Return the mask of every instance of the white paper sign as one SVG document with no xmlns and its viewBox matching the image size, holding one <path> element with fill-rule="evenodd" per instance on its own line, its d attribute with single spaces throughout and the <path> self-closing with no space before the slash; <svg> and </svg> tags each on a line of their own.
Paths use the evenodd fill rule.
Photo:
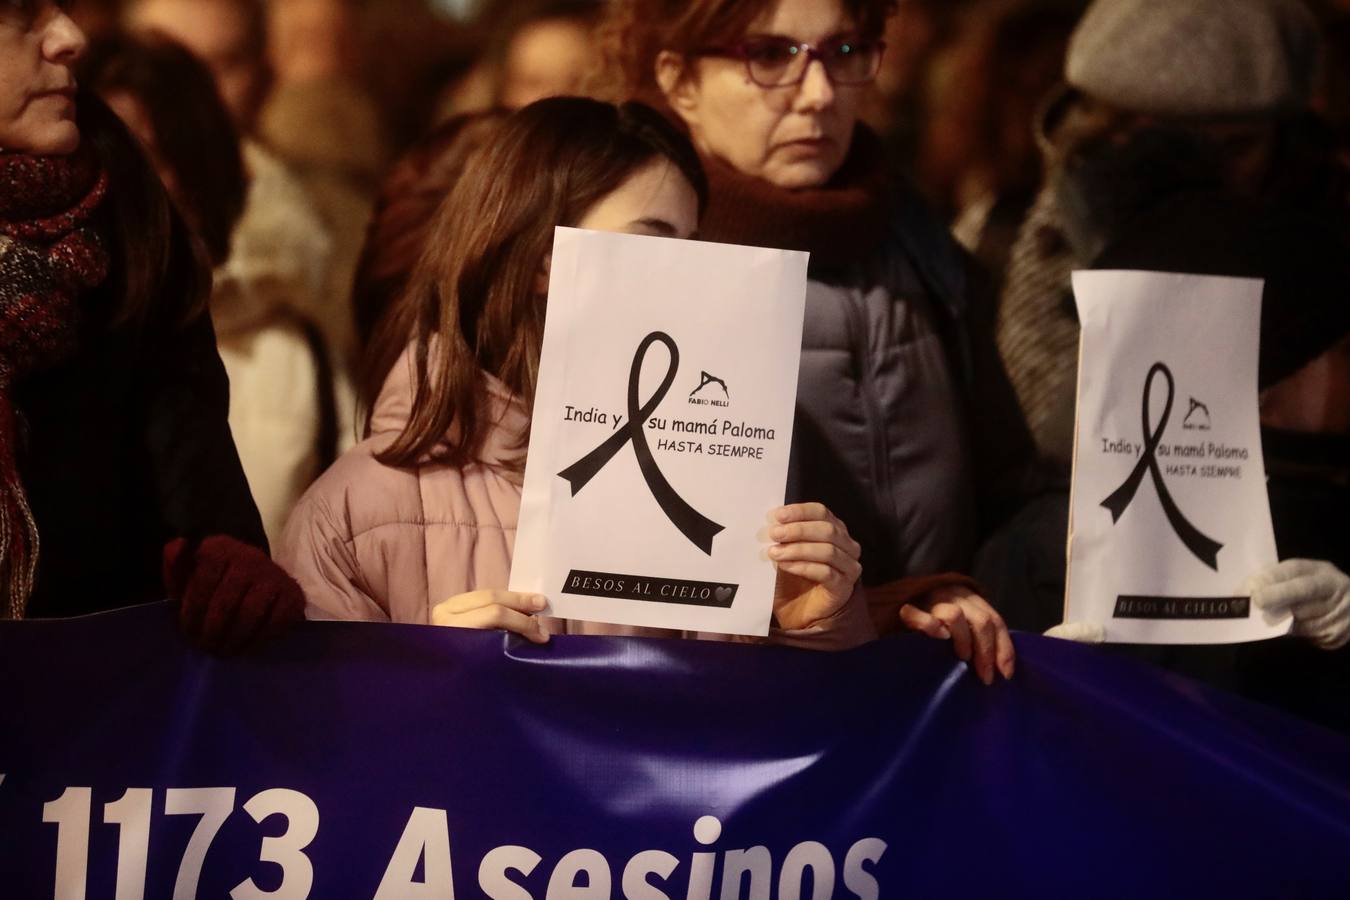
<svg viewBox="0 0 1350 900">
<path fill-rule="evenodd" d="M 740 634 L 768 634 L 776 573 L 766 555 L 768 514 L 784 500 L 800 352 L 808 257 L 805 253 L 559 228 L 555 235 L 544 337 L 510 589 L 548 596 L 550 615 L 606 623 Z"/>
<path fill-rule="evenodd" d="M 1066 621 L 1101 623 L 1111 642 L 1196 644 L 1250 641 L 1286 634 L 1290 620 L 1269 621 L 1236 591 L 1246 577 L 1277 561 L 1259 432 L 1258 359 L 1262 282 L 1256 280 L 1129 271 L 1075 272 L 1072 281 L 1082 327 L 1070 524 Z"/>
</svg>

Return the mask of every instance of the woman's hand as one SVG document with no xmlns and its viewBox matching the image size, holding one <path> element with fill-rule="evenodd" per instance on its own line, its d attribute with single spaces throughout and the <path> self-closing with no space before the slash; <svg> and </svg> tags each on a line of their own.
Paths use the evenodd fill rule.
<svg viewBox="0 0 1350 900">
<path fill-rule="evenodd" d="M 184 633 L 200 647 L 212 653 L 233 654 L 249 649 L 304 619 L 305 597 L 298 583 L 261 550 L 226 535 L 212 535 L 196 543 L 180 537 L 166 545 L 163 555 L 164 584 L 169 598 L 181 601 L 179 620 Z"/>
<path fill-rule="evenodd" d="M 841 612 L 854 593 L 854 588 L 861 573 L 860 545 L 850 537 L 844 524 L 821 503 L 804 503 L 781 507 L 772 513 L 773 524 L 767 535 L 775 542 L 768 550 L 769 558 L 774 561 L 778 570 L 774 608 L 775 617 L 780 627 L 789 630 L 803 629 Z"/>
<path fill-rule="evenodd" d="M 936 639 L 951 639 L 957 656 L 962 660 L 970 663 L 979 678 L 987 685 L 993 684 L 995 667 L 1007 680 L 1013 676 L 1015 652 L 1006 624 L 995 610 L 981 597 L 962 585 L 936 589 L 927 599 L 927 611 L 909 603 L 901 609 L 900 616 L 906 626 Z"/>
<path fill-rule="evenodd" d="M 517 634 L 535 643 L 542 644 L 549 640 L 549 634 L 543 620 L 536 615 L 545 608 L 546 598 L 540 595 L 497 590 L 479 590 L 454 596 L 433 606 L 430 619 L 433 625 L 466 628 L 503 630 Z"/>
<path fill-rule="evenodd" d="M 1293 618 L 1292 634 L 1309 640 L 1321 649 L 1336 650 L 1350 642 L 1350 578 L 1329 562 L 1290 558 L 1248 579 L 1242 592 L 1250 595 L 1253 604 L 1263 612 L 1272 616 L 1291 614 Z"/>
</svg>

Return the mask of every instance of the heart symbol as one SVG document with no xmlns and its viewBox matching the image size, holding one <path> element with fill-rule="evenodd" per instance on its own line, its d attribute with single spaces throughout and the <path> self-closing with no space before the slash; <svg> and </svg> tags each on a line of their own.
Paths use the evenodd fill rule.
<svg viewBox="0 0 1350 900">
<path fill-rule="evenodd" d="M 715 589 L 715 596 L 718 601 L 724 603 L 728 602 L 732 598 L 733 592 L 731 588 L 724 586 L 720 586 Z"/>
</svg>

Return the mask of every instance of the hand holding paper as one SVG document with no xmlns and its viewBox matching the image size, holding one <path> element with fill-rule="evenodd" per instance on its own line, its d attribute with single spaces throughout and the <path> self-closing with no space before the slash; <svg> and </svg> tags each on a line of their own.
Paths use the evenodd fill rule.
<svg viewBox="0 0 1350 900">
<path fill-rule="evenodd" d="M 1105 630 L 1103 626 L 1097 623 L 1083 622 L 1066 622 L 1052 627 L 1044 632 L 1044 637 L 1086 644 L 1101 644 L 1105 642 Z"/>
<path fill-rule="evenodd" d="M 1275 565 L 1248 579 L 1241 592 L 1251 594 L 1254 606 L 1267 615 L 1278 618 L 1291 613 L 1294 619 L 1292 634 L 1306 638 L 1324 650 L 1336 650 L 1350 642 L 1350 577 L 1329 562 L 1298 559 L 1290 559 Z"/>
<path fill-rule="evenodd" d="M 777 542 L 767 551 L 779 571 L 775 588 L 774 615 L 781 628 L 792 630 L 802 629 L 838 615 L 855 594 L 854 588 L 861 573 L 860 545 L 849 536 L 846 526 L 819 502 L 784 506 L 774 511 L 773 518 L 778 524 L 769 529 L 769 537 Z"/>
<path fill-rule="evenodd" d="M 431 620 L 433 625 L 479 629 L 499 629 L 517 634 L 535 643 L 547 643 L 549 634 L 538 613 L 544 609 L 547 601 L 543 596 L 502 590 L 478 590 L 457 595 L 441 602 L 432 608 Z"/>
</svg>

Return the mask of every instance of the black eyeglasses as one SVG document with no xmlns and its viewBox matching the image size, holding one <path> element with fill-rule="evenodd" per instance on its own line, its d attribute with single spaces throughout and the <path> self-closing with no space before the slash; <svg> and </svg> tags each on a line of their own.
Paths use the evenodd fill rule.
<svg viewBox="0 0 1350 900">
<path fill-rule="evenodd" d="M 879 70 L 885 46 L 883 40 L 833 39 L 817 47 L 783 37 L 765 37 L 749 39 L 728 47 L 705 48 L 699 55 L 724 57 L 743 60 L 751 81 L 764 88 L 793 86 L 803 82 L 812 59 L 820 59 L 831 82 L 840 85 L 860 85 L 873 81 Z"/>
</svg>

